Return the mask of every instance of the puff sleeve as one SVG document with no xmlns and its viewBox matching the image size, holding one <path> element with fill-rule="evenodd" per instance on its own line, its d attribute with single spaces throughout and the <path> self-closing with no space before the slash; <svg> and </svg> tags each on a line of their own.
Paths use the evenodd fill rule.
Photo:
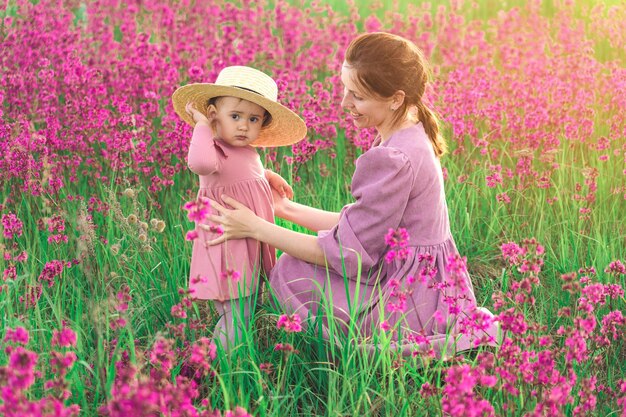
<svg viewBox="0 0 626 417">
<path fill-rule="evenodd" d="M 222 160 L 226 157 L 223 149 L 214 139 L 212 130 L 209 126 L 203 125 L 196 125 L 194 129 L 188 153 L 188 166 L 191 171 L 198 175 L 208 175 L 220 170 Z"/>
<path fill-rule="evenodd" d="M 367 271 L 380 262 L 386 251 L 385 236 L 390 228 L 396 229 L 401 223 L 414 182 L 413 172 L 408 157 L 398 149 L 390 147 L 374 147 L 357 159 L 351 189 L 355 202 L 346 206 L 342 210 L 338 224 L 330 230 L 318 232 L 318 242 L 325 254 L 329 267 L 339 274 L 346 273 L 349 278 L 356 279 L 359 265 L 358 257 L 361 257 L 361 270 L 367 277 Z"/>
</svg>

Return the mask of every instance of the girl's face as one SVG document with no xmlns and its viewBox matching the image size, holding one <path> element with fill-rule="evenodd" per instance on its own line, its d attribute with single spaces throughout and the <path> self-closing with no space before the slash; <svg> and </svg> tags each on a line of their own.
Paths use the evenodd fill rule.
<svg viewBox="0 0 626 417">
<path fill-rule="evenodd" d="M 344 95 L 341 104 L 344 109 L 349 112 L 353 119 L 354 124 L 359 128 L 366 128 L 375 127 L 380 133 L 391 125 L 393 113 L 390 109 L 392 103 L 392 99 L 379 99 L 364 91 L 355 83 L 356 75 L 356 70 L 351 67 L 344 62 L 341 73 L 341 79 L 344 86 Z"/>
<path fill-rule="evenodd" d="M 261 130 L 265 113 L 265 109 L 258 105 L 249 101 L 235 97 L 226 96 L 219 99 L 215 106 L 209 106 L 208 114 L 215 118 L 216 136 L 231 146 L 242 147 L 247 146 L 257 139 Z"/>
</svg>

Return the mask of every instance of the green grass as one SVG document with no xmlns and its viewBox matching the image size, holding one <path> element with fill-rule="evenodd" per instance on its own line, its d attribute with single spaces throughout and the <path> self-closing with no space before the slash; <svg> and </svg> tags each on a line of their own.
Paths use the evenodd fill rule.
<svg viewBox="0 0 626 417">
<path fill-rule="evenodd" d="M 177 175 L 173 186 L 152 196 L 147 191 L 148 181 L 134 199 L 122 195 L 125 186 L 115 186 L 113 179 L 104 185 L 87 178 L 65 187 L 59 196 L 34 196 L 10 191 L 18 184 L 0 184 L 2 201 L 24 221 L 25 234 L 17 240 L 17 251 L 25 250 L 30 256 L 24 264 L 18 264 L 18 279 L 6 281 L 0 296 L 2 328 L 24 326 L 32 333 L 29 348 L 40 354 L 41 368 L 46 378 L 52 332 L 64 321 L 78 333 L 77 362 L 68 376 L 73 402 L 80 405 L 85 415 L 97 415 L 97 408 L 107 400 L 115 375 L 115 362 L 122 350 L 129 350 L 137 363 L 145 365 L 142 355 L 153 343 L 169 322 L 181 322 L 172 318 L 169 310 L 182 299 L 177 289 L 187 287 L 191 244 L 183 238 L 191 226 L 180 206 L 195 194 L 196 178 L 187 170 Z M 466 256 L 479 303 L 490 308 L 495 291 L 510 289 L 512 276 L 501 259 L 499 245 L 533 236 L 547 248 L 535 309 L 526 312 L 552 334 L 561 325 L 570 325 L 569 319 L 557 317 L 557 311 L 563 306 L 574 306 L 575 298 L 561 288 L 560 275 L 587 266 L 595 266 L 603 283 L 610 278 L 601 271 L 614 259 L 626 259 L 626 200 L 612 193 L 612 178 L 623 169 L 613 157 L 606 164 L 588 159 L 583 149 L 565 147 L 556 157 L 562 168 L 553 173 L 553 188 L 524 190 L 486 187 L 484 166 L 467 169 L 472 155 L 446 156 L 441 162 L 449 172 L 446 189 L 452 232 L 461 254 Z M 220 378 L 208 380 L 201 390 L 215 408 L 226 409 L 240 403 L 259 416 L 328 415 L 390 415 L 399 416 L 441 415 L 441 403 L 435 398 L 423 398 L 418 391 L 424 381 L 438 387 L 449 364 L 438 361 L 426 364 L 410 360 L 397 367 L 397 357 L 388 352 L 370 357 L 354 342 L 355 328 L 345 337 L 331 327 L 340 344 L 326 343 L 316 326 L 299 335 L 288 335 L 275 329 L 277 311 L 265 298 L 231 357 L 220 356 L 215 366 Z M 355 154 L 349 152 L 344 136 L 338 136 L 335 160 L 321 154 L 298 170 L 303 181 L 295 183 L 290 166 L 282 163 L 280 171 L 294 187 L 296 201 L 335 212 L 351 201 L 349 186 Z M 626 351 L 623 341 L 602 352 L 603 362 L 576 370 L 580 377 L 596 376 L 612 388 L 626 375 Z M 35 284 L 46 261 L 80 259 L 80 264 L 65 269 L 52 288 L 44 287 L 40 301 L 28 309 L 20 299 Z M 589 220 L 579 220 L 580 203 L 572 200 L 575 184 L 584 182 L 581 170 L 587 163 L 599 169 L 597 198 Z M 47 243 L 48 233 L 38 227 L 38 220 L 60 213 L 67 221 L 68 244 L 56 245 Z M 127 315 L 128 325 L 120 330 L 110 330 L 109 321 L 119 315 L 112 307 L 116 294 L 124 284 L 129 286 L 132 299 Z M 191 316 L 205 322 L 207 329 L 187 330 L 189 340 L 210 335 L 216 319 L 208 305 L 197 303 Z M 87 199 L 92 196 L 121 211 L 123 218 L 94 212 L 88 220 L 86 202 L 66 199 L 69 194 Z M 464 14 L 469 19 L 491 19 L 503 3 L 484 0 L 475 9 L 466 1 Z M 131 213 L 147 223 L 153 218 L 165 220 L 166 228 L 162 234 L 149 227 L 147 243 L 141 241 L 138 225 L 126 221 Z M 293 343 L 299 354 L 284 354 L 272 350 L 276 342 Z M 608 415 L 614 403 L 601 395 L 596 416 Z M 504 394 L 487 390 L 484 396 L 495 405 L 502 404 Z M 625 309 L 623 298 L 603 307 L 598 313 Z M 497 202 L 494 195 L 506 191 L 512 200 L 509 206 Z M 274 373 L 266 376 L 258 366 L 265 361 L 274 364 Z M 541 7 L 546 17 L 554 13 L 553 1 L 545 1 Z M 396 4 L 385 0 L 375 12 L 380 16 Z M 44 391 L 41 379 L 29 393 L 39 399 Z M 333 8 L 340 14 L 350 10 L 344 2 L 335 2 Z M 511 157 L 504 153 L 501 160 L 489 162 L 511 165 Z M 363 17 L 370 2 L 356 2 Z M 505 8 L 524 5 L 522 0 L 505 3 Z M 318 167 L 326 163 L 330 176 L 323 176 Z M 400 2 L 397 7 L 400 12 L 407 10 L 410 2 Z M 469 173 L 469 178 L 463 183 L 456 182 L 459 175 Z M 279 220 L 279 224 L 300 231 L 305 230 Z M 576 2 L 576 11 L 593 2 Z M 558 200 L 550 206 L 545 199 L 557 196 Z M 84 19 L 84 7 L 77 14 L 77 20 Z M 5 350 L 1 350 L 0 363 L 5 364 Z M 599 48 L 599 56 L 614 54 Z M 5 14 L 15 13 L 10 5 Z M 609 0 L 605 4 L 617 4 L 618 0 Z M 619 284 L 626 286 L 623 275 Z"/>
<path fill-rule="evenodd" d="M 4 312 L 3 327 L 22 325 L 31 330 L 31 348 L 46 358 L 52 330 L 66 320 L 78 334 L 77 354 L 79 361 L 69 376 L 75 401 L 90 415 L 106 398 L 113 380 L 115 355 L 110 356 L 113 340 L 117 339 L 116 353 L 126 349 L 142 351 L 149 347 L 171 319 L 169 311 L 180 299 L 177 288 L 186 288 L 191 247 L 184 239 L 185 231 L 191 227 L 180 207 L 187 198 L 183 190 L 195 187 L 195 179 L 188 171 L 177 175 L 176 185 L 153 198 L 163 203 L 160 209 L 155 208 L 145 190 L 138 190 L 136 199 L 122 196 L 123 187 L 112 188 L 109 184 L 72 184 L 63 193 L 97 197 L 111 207 L 118 206 L 125 219 L 134 212 L 141 220 L 162 219 L 168 224 L 163 234 L 149 229 L 149 249 L 139 239 L 138 228 L 113 215 L 94 213 L 91 221 L 85 219 L 86 205 L 79 201 L 22 195 L 16 213 L 24 222 L 25 235 L 17 241 L 31 256 L 19 272 L 18 280 L 7 282 L 7 291 L 0 292 L 0 307 Z M 435 401 L 419 397 L 418 390 L 424 381 L 435 385 L 446 367 L 434 362 L 425 369 L 410 361 L 398 369 L 394 368 L 394 356 L 389 354 L 372 357 L 365 354 L 351 338 L 338 335 L 342 346 L 325 343 L 315 327 L 296 337 L 275 331 L 276 310 L 266 303 L 256 312 L 254 323 L 246 331 L 241 345 L 230 358 L 220 357 L 218 364 L 220 379 L 204 386 L 214 406 L 224 409 L 237 404 L 245 404 L 258 415 L 394 415 L 402 416 L 431 414 L 439 407 Z M 542 189 L 522 193 L 511 192 L 512 203 L 506 207 L 495 201 L 496 190 L 486 187 L 482 169 L 476 169 L 462 185 L 455 180 L 463 171 L 463 159 L 447 155 L 443 161 L 449 175 L 446 186 L 453 233 L 461 253 L 468 257 L 478 300 L 489 307 L 492 293 L 506 286 L 498 247 L 502 243 L 534 236 L 547 248 L 546 261 L 536 310 L 531 315 L 554 330 L 560 321 L 552 322 L 559 307 L 572 304 L 569 294 L 560 290 L 560 274 L 593 265 L 601 271 L 611 260 L 626 258 L 624 247 L 623 203 L 609 197 L 611 165 L 600 165 L 598 198 L 590 225 L 578 220 L 576 204 L 566 195 L 582 177 L 574 170 L 557 175 L 554 183 L 561 199 L 551 207 L 545 204 L 546 193 Z M 304 181 L 294 184 L 296 199 L 300 202 L 336 211 L 352 200 L 346 188 L 353 169 L 340 154 L 334 161 L 321 155 L 299 171 Z M 45 262 L 55 259 L 70 260 L 81 259 L 81 263 L 64 271 L 52 288 L 44 288 L 42 298 L 34 308 L 26 309 L 19 300 L 27 285 L 34 285 Z M 68 221 L 70 243 L 58 246 L 47 243 L 46 232 L 38 230 L 36 220 L 60 212 Z M 116 313 L 110 308 L 116 293 L 123 284 L 128 285 L 133 298 L 128 315 L 129 325 L 120 331 L 112 331 L 107 323 Z M 196 313 L 209 327 L 188 337 L 209 336 L 214 319 L 206 307 L 200 305 Z M 300 354 L 284 355 L 271 350 L 278 341 L 293 343 Z M 322 177 L 315 167 L 324 162 L 335 172 L 342 164 L 343 176 Z M 618 370 L 607 366 L 607 381 L 614 382 L 625 374 L 622 365 Z M 268 378 L 258 368 L 261 362 L 274 363 L 276 373 Z M 623 351 L 615 350 L 607 357 L 607 363 L 623 363 Z M 117 255 L 110 250 L 116 242 L 121 247 Z M 89 224 L 95 226 L 95 239 L 89 235 Z M 565 164 L 571 155 L 564 153 L 560 162 Z"/>
</svg>

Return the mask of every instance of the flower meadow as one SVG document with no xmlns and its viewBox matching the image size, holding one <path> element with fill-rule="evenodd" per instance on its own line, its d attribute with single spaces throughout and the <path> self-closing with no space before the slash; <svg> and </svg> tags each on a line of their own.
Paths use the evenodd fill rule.
<svg viewBox="0 0 626 417">
<path fill-rule="evenodd" d="M 0 11 L 0 266 L 0 416 L 293 416 L 297 415 L 492 416 L 626 416 L 626 33 L 626 6 L 555 0 L 482 4 L 458 1 L 393 5 L 274 2 L 134 1 L 10 0 Z M 210 340 L 217 317 L 209 305 L 194 300 L 187 290 L 193 219 L 206 215 L 206 202 L 195 200 L 196 180 L 185 164 L 191 129 L 174 114 L 169 97 L 178 86 L 193 82 L 212 82 L 225 65 L 252 65 L 277 79 L 280 101 L 302 116 L 310 129 L 306 140 L 287 148 L 262 150 L 264 163 L 292 183 L 297 201 L 335 211 L 351 201 L 349 186 L 355 158 L 372 144 L 374 132 L 357 130 L 339 106 L 342 88 L 338 73 L 347 44 L 358 32 L 391 31 L 413 40 L 432 62 L 432 80 L 426 99 L 438 111 L 451 152 L 442 159 L 452 231 L 462 256 L 448 260 L 449 271 L 471 274 L 479 304 L 494 312 L 502 330 L 498 345 L 439 358 L 415 335 L 412 355 L 402 357 L 391 348 L 400 336 L 393 321 L 384 321 L 376 338 L 382 347 L 376 355 L 365 353 L 353 328 L 344 333 L 330 326 L 333 343 L 326 342 L 316 329 L 259 296 L 254 316 L 234 350 L 227 354 Z M 384 311 L 389 317 L 406 312 L 406 294 L 417 284 L 450 293 L 448 309 L 456 308 L 455 283 L 432 283 L 428 265 L 422 274 L 396 283 Z M 399 228 L 382 237 L 389 247 L 386 261 L 405 257 L 411 237 Z M 491 320 L 478 310 L 458 317 L 460 329 L 479 335 Z M 224 279 L 237 279 L 239 271 L 230 271 Z"/>
</svg>

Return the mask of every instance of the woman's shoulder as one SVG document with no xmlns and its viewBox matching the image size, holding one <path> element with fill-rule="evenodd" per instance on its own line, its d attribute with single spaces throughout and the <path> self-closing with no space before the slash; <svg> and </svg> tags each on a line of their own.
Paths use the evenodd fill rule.
<svg viewBox="0 0 626 417">
<path fill-rule="evenodd" d="M 409 156 L 399 148 L 392 146 L 374 146 L 360 156 L 356 161 L 355 171 L 353 177 L 353 185 L 360 183 L 360 181 L 371 182 L 373 178 L 392 178 L 397 179 L 402 178 L 406 181 L 413 182 L 412 178 L 414 174 Z"/>
<path fill-rule="evenodd" d="M 399 147 L 404 148 L 408 145 L 411 147 L 422 147 L 425 145 L 430 143 L 428 136 L 425 131 L 423 126 L 420 122 L 400 130 L 393 133 L 387 141 L 381 144 L 382 146 L 393 147 Z"/>
<path fill-rule="evenodd" d="M 389 139 L 380 145 L 389 148 L 394 149 L 404 154 L 414 164 L 427 159 L 436 159 L 432 144 L 421 123 L 416 124 L 393 133 Z"/>
</svg>

